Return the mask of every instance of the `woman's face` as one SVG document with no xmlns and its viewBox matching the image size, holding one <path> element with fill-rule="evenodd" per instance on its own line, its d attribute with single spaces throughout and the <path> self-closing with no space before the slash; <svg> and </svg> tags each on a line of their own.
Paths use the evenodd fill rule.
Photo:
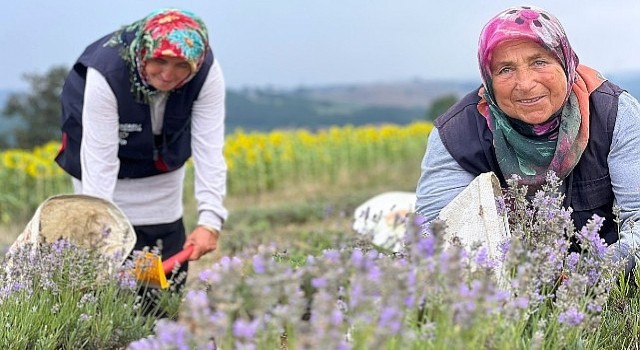
<svg viewBox="0 0 640 350">
<path fill-rule="evenodd" d="M 540 124 L 546 121 L 563 106 L 567 93 L 567 80 L 562 66 L 553 54 L 534 41 L 525 39 L 502 42 L 493 51 L 490 65 L 493 91 L 498 107 L 508 116 L 522 121 L 529 124 Z"/>
<path fill-rule="evenodd" d="M 147 60 L 144 67 L 144 71 L 147 82 L 149 84 L 159 91 L 171 91 L 187 78 L 191 73 L 191 69 L 189 64 L 185 59 L 173 57 L 164 56 L 159 58 L 155 58 Z"/>
</svg>

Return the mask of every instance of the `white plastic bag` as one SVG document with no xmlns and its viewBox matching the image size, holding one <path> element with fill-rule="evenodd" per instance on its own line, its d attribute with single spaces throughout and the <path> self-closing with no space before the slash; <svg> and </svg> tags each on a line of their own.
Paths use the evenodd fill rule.
<svg viewBox="0 0 640 350">
<path fill-rule="evenodd" d="M 501 195 L 501 187 L 499 181 L 492 171 L 478 176 L 457 196 L 446 206 L 440 211 L 439 218 L 445 221 L 446 225 L 445 236 L 445 244 L 451 241 L 455 236 L 465 248 L 469 249 L 474 244 L 480 244 L 487 248 L 489 257 L 498 265 L 494 270 L 500 284 L 504 287 L 505 273 L 499 259 L 499 245 L 511 237 L 506 215 L 497 213 L 496 197 Z"/>
<path fill-rule="evenodd" d="M 406 220 L 410 214 L 414 212 L 416 197 L 414 192 L 393 191 L 382 193 L 371 198 L 356 208 L 354 215 L 353 230 L 363 235 L 370 235 L 373 244 L 389 249 L 395 252 L 401 250 L 406 230 Z"/>
</svg>

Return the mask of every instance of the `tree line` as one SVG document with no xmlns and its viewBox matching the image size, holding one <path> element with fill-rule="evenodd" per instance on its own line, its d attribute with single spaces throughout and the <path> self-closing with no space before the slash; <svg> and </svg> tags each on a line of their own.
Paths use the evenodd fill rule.
<svg viewBox="0 0 640 350">
<path fill-rule="evenodd" d="M 305 128 L 316 129 L 332 125 L 382 123 L 389 120 L 389 116 L 394 116 L 394 123 L 403 124 L 421 119 L 432 121 L 457 101 L 457 95 L 445 95 L 435 100 L 426 111 L 404 109 L 397 107 L 368 107 L 329 116 L 321 110 L 327 108 L 322 102 L 296 99 L 290 96 L 267 96 L 260 101 L 252 101 L 242 94 L 230 91 L 227 95 L 227 130 L 242 128 L 263 131 L 267 131 L 277 128 Z M 69 67 L 59 65 L 53 67 L 43 74 L 30 73 L 23 76 L 29 87 L 28 92 L 12 93 L 2 109 L 2 114 L 9 119 L 16 119 L 22 121 L 10 131 L 12 138 L 5 134 L 0 136 L 0 149 L 9 148 L 19 148 L 28 149 L 60 138 L 60 124 L 61 114 L 59 97 Z"/>
</svg>

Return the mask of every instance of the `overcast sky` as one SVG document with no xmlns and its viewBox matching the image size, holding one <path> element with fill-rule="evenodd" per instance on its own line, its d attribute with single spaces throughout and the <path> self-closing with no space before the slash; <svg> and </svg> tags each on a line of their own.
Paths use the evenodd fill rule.
<svg viewBox="0 0 640 350">
<path fill-rule="evenodd" d="M 144 16 L 154 9 L 179 5 L 200 15 L 208 26 L 214 53 L 222 66 L 228 86 L 234 88 L 259 86 L 288 87 L 407 80 L 413 78 L 479 80 L 475 48 L 483 24 L 499 11 L 514 5 L 534 5 L 547 9 L 560 19 L 581 62 L 606 73 L 640 71 L 640 1 L 558 0 L 521 2 L 497 0 L 191 0 L 171 1 L 157 0 L 6 0 L 4 6 L 0 46 L 4 48 L 0 58 L 1 73 L 0 89 L 23 89 L 27 86 L 21 76 L 25 73 L 43 73 L 56 64 L 70 66 L 88 44 L 107 33 Z"/>
</svg>

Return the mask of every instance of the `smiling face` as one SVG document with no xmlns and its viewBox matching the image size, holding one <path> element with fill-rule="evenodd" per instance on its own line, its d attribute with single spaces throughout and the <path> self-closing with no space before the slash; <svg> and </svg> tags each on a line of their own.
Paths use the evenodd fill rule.
<svg viewBox="0 0 640 350">
<path fill-rule="evenodd" d="M 508 116 L 530 124 L 542 124 L 563 107 L 567 94 L 567 79 L 562 66 L 553 54 L 534 41 L 525 39 L 519 39 L 504 42 L 498 45 L 493 51 L 490 66 L 493 93 L 499 108 Z"/>
<path fill-rule="evenodd" d="M 146 61 L 144 68 L 145 77 L 148 84 L 160 91 L 171 91 L 182 83 L 191 73 L 191 68 L 189 64 L 185 59 L 173 57 L 163 56 L 164 57 L 150 59 Z"/>
</svg>

